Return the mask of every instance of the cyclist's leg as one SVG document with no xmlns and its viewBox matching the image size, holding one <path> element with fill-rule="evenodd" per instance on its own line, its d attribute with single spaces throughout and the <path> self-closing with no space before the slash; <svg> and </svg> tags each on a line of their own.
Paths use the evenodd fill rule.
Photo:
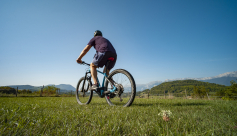
<svg viewBox="0 0 237 136">
<path fill-rule="evenodd" d="M 101 61 L 105 53 L 103 53 L 97 52 L 94 57 L 90 66 L 92 79 L 93 79 L 94 84 L 98 86 L 97 77 L 97 73 L 96 68 L 101 67 L 100 65 L 100 61 Z"/>
<path fill-rule="evenodd" d="M 107 69 L 106 74 L 108 76 L 110 71 L 111 70 Z M 105 73 L 106 67 L 104 67 L 103 73 Z"/>
<path fill-rule="evenodd" d="M 116 62 L 117 56 L 113 55 L 109 56 L 108 55 L 106 60 L 107 62 L 108 58 L 113 57 L 114 59 L 114 61 L 110 61 L 110 62 L 107 68 L 107 72 L 106 69 L 106 67 L 105 65 L 104 70 L 103 72 L 104 74 L 106 70 L 106 76 L 107 75 L 108 77 L 109 75 L 110 70 L 114 67 Z M 108 82 L 112 83 L 109 85 L 111 85 L 111 89 L 114 88 L 115 82 L 112 77 L 108 80 L 111 80 Z M 105 91 L 105 93 L 109 93 L 111 91 Z"/>
<path fill-rule="evenodd" d="M 98 84 L 97 81 L 97 71 L 96 70 L 97 66 L 92 63 L 91 63 L 90 67 L 92 79 L 93 79 L 94 84 Z"/>
</svg>

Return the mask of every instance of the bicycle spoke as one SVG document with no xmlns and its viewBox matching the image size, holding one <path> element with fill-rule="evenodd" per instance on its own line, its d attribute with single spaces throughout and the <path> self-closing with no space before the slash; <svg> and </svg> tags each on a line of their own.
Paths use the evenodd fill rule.
<svg viewBox="0 0 237 136">
<path fill-rule="evenodd" d="M 110 78 L 112 78 L 115 82 L 115 87 L 117 88 L 114 93 L 110 95 L 109 99 L 106 98 L 108 103 L 111 105 L 115 105 L 128 106 L 132 103 L 135 96 L 135 89 L 134 84 L 135 84 L 132 77 L 131 76 L 127 71 L 118 70 L 113 73 L 111 73 Z M 111 85 L 110 82 L 107 82 L 108 91 L 109 90 L 110 90 Z"/>
</svg>

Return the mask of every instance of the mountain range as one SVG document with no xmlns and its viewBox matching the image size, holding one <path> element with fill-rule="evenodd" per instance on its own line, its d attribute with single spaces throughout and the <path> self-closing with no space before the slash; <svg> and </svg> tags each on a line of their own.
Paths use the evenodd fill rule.
<svg viewBox="0 0 237 136">
<path fill-rule="evenodd" d="M 217 76 L 212 77 L 198 78 L 185 78 L 171 79 L 167 79 L 164 81 L 155 81 L 145 84 L 137 84 L 136 86 L 137 91 L 141 91 L 147 89 L 151 89 L 151 88 L 160 84 L 164 82 L 168 82 L 178 80 L 185 80 L 190 79 L 200 81 L 206 82 L 219 84 L 221 85 L 230 86 L 230 81 L 234 80 L 235 82 L 237 78 L 237 71 L 233 71 L 235 72 L 229 72 L 221 74 Z"/>
<path fill-rule="evenodd" d="M 198 78 L 185 78 L 171 79 L 167 79 L 164 81 L 153 81 L 146 84 L 137 84 L 136 86 L 136 90 L 138 91 L 142 91 L 146 89 L 149 89 L 160 84 L 164 82 L 168 82 L 178 80 L 185 80 L 189 79 L 201 81 L 205 82 L 214 83 L 227 86 L 230 86 L 230 81 L 234 80 L 235 82 L 237 78 L 237 71 L 233 71 L 235 72 L 229 72 L 221 74 L 217 76 L 212 77 Z M 37 91 L 41 89 L 43 87 L 41 86 L 22 85 L 12 85 L 8 87 L 11 87 L 16 89 L 18 86 L 18 89 L 28 89 L 32 91 Z M 76 89 L 76 88 L 69 84 L 58 84 L 60 85 L 55 85 L 55 87 L 60 88 L 60 92 L 67 92 L 73 90 L 71 91 L 75 91 Z"/>
<path fill-rule="evenodd" d="M 32 91 L 36 91 L 41 90 L 41 88 L 44 86 L 38 86 L 24 85 L 10 85 L 9 87 L 15 88 L 16 90 L 17 86 L 19 90 L 23 90 L 24 89 L 28 90 L 28 89 Z M 76 90 L 75 87 L 71 86 L 73 85 L 67 84 L 60 84 L 58 85 L 54 85 L 56 86 L 54 87 L 60 88 L 60 92 L 76 91 L 74 90 Z M 53 85 L 55 84 L 50 84 L 48 85 L 47 85 L 44 87 Z"/>
</svg>

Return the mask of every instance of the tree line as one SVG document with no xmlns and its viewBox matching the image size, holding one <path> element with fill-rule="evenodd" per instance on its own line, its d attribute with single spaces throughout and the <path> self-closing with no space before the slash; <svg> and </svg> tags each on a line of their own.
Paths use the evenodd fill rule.
<svg viewBox="0 0 237 136">
<path fill-rule="evenodd" d="M 231 80 L 233 81 L 229 82 L 231 83 L 231 86 L 226 87 L 226 89 L 222 90 L 216 92 L 216 96 L 218 96 L 223 99 L 226 100 L 237 100 L 237 85 L 236 81 Z"/>
<path fill-rule="evenodd" d="M 0 93 L 5 94 L 16 94 L 17 91 L 17 94 L 40 94 L 41 92 L 41 90 L 35 91 L 34 92 L 28 89 L 18 90 L 18 91 L 14 88 L 12 88 L 7 86 L 4 86 L 0 87 Z M 43 88 L 42 93 L 42 95 L 46 95 L 50 96 L 48 95 L 53 95 L 57 93 L 57 89 L 58 90 L 60 89 L 54 86 L 56 85 L 50 85 L 52 86 L 47 86 Z"/>
</svg>

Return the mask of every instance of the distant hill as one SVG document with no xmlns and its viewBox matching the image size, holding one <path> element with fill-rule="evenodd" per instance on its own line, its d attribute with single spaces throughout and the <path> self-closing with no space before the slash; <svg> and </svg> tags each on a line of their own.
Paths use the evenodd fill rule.
<svg viewBox="0 0 237 136">
<path fill-rule="evenodd" d="M 76 88 L 69 84 L 59 84 L 61 85 L 56 85 L 54 86 L 63 90 L 68 90 L 69 91 L 70 90 L 75 91 L 76 89 Z"/>
<path fill-rule="evenodd" d="M 153 87 L 165 82 L 175 81 L 178 80 L 178 81 L 185 80 L 194 80 L 206 82 L 218 84 L 228 86 L 230 86 L 230 81 L 234 80 L 235 82 L 237 79 L 237 71 L 232 71 L 234 72 L 229 72 L 225 73 L 212 77 L 196 78 L 185 78 L 171 79 L 167 79 L 164 81 L 155 81 L 145 84 L 138 84 L 136 85 L 137 89 L 137 91 L 142 91 L 146 89 L 151 89 Z"/>
<path fill-rule="evenodd" d="M 11 86 L 7 86 L 15 89 L 17 89 L 17 86 L 19 90 L 23 90 L 24 89 L 28 90 L 28 89 L 32 91 L 32 92 L 36 91 L 41 90 L 41 88 L 44 86 L 38 86 L 24 85 L 9 85 Z M 73 91 L 77 90 L 74 88 L 76 87 L 71 86 L 73 85 L 65 84 L 61 84 L 59 85 L 55 85 L 55 87 L 60 88 L 60 92 L 67 92 L 72 90 Z M 51 85 L 47 85 L 45 86 L 50 86 L 54 84 L 49 84 Z"/>
<path fill-rule="evenodd" d="M 220 78 L 216 78 L 204 80 L 199 80 L 202 81 L 212 83 L 220 84 L 223 85 L 230 86 L 231 85 L 230 82 L 231 81 L 233 80 L 236 81 L 237 77 L 218 77 Z"/>
<path fill-rule="evenodd" d="M 195 80 L 176 80 L 178 81 L 165 82 L 161 84 L 150 89 L 150 93 L 153 94 L 164 94 L 164 92 L 167 93 L 185 93 L 185 89 L 188 95 L 189 94 L 193 93 L 193 90 L 194 86 L 200 87 L 204 86 L 206 90 L 209 90 L 209 92 L 214 92 L 225 89 L 226 87 L 226 86 L 213 83 L 204 82 Z M 142 92 L 147 93 L 148 90 L 145 90 Z"/>
<path fill-rule="evenodd" d="M 197 80 L 206 82 L 219 84 L 228 86 L 232 85 L 230 83 L 230 81 L 234 80 L 235 82 L 237 78 L 237 71 L 233 71 L 235 72 L 229 72 L 221 74 L 217 76 L 211 77 L 201 78 L 197 78 L 193 80 Z"/>
<path fill-rule="evenodd" d="M 147 89 L 149 89 L 162 83 L 162 81 L 155 81 L 145 84 L 138 84 L 136 85 L 136 89 L 137 91 L 141 91 Z"/>
<path fill-rule="evenodd" d="M 37 91 L 41 89 L 41 87 L 39 87 L 28 85 L 9 85 L 11 86 L 7 86 L 15 89 L 17 89 L 17 86 L 19 90 L 23 90 L 24 89 L 28 90 L 28 89 L 32 91 Z"/>
</svg>

